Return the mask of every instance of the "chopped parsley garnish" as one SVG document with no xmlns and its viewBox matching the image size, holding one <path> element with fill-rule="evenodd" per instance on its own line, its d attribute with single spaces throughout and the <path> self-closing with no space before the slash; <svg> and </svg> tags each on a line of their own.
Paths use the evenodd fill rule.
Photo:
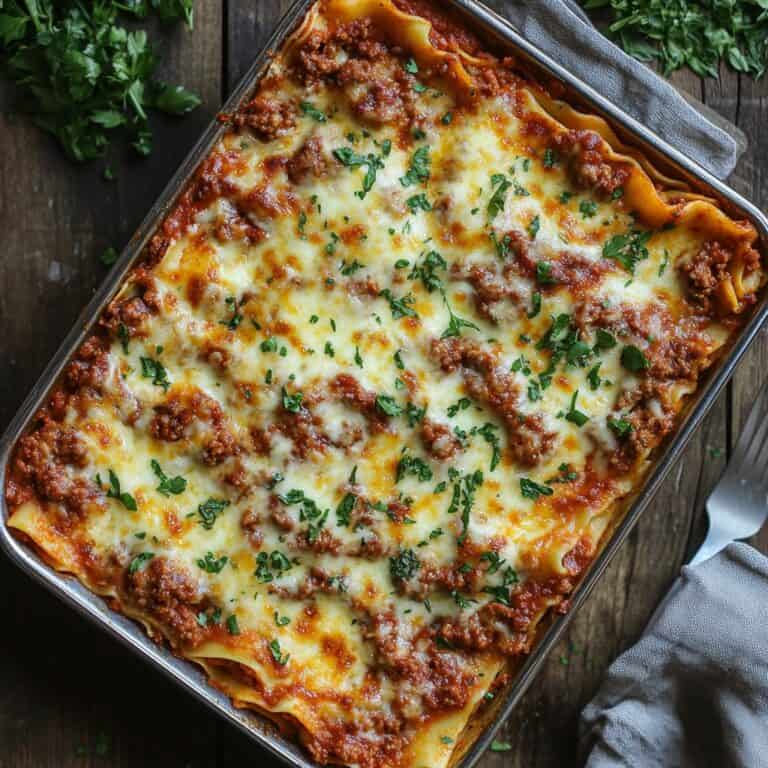
<svg viewBox="0 0 768 768">
<path fill-rule="evenodd" d="M 497 254 L 498 258 L 504 260 L 508 258 L 512 252 L 512 239 L 510 235 L 506 233 L 500 241 L 495 232 L 491 231 L 489 235 Z"/>
<path fill-rule="evenodd" d="M 581 427 L 589 420 L 588 416 L 576 408 L 576 403 L 579 392 L 578 388 L 573 394 L 569 406 L 569 410 L 565 415 L 565 419 L 579 427 Z"/>
<path fill-rule="evenodd" d="M 127 326 L 121 322 L 118 327 L 118 336 L 124 353 L 127 354 L 129 353 L 129 349 L 130 333 Z"/>
<path fill-rule="evenodd" d="M 559 198 L 559 202 L 564 205 L 568 203 L 574 195 L 574 193 L 566 190 L 562 192 Z"/>
<path fill-rule="evenodd" d="M 287 626 L 290 622 L 290 618 L 286 616 L 281 616 L 278 611 L 274 611 L 274 620 L 276 625 L 280 627 Z"/>
<path fill-rule="evenodd" d="M 290 654 L 284 654 L 281 649 L 280 643 L 278 639 L 273 639 L 269 644 L 269 648 L 272 656 L 276 663 L 281 666 L 285 666 L 288 662 L 290 658 Z"/>
<path fill-rule="evenodd" d="M 422 261 L 416 263 L 408 275 L 408 278 L 413 280 L 420 279 L 426 290 L 431 293 L 442 288 L 442 282 L 440 278 L 437 274 L 438 269 L 447 270 L 447 264 L 443 257 L 436 251 L 433 250 L 428 252 Z"/>
<path fill-rule="evenodd" d="M 532 294 L 531 301 L 532 299 L 531 308 L 526 314 L 528 318 L 531 319 L 537 316 L 540 312 L 541 308 L 542 297 L 541 292 L 537 291 Z"/>
<path fill-rule="evenodd" d="M 278 348 L 278 340 L 274 337 L 270 337 L 260 342 L 260 350 L 265 353 L 275 352 Z"/>
<path fill-rule="evenodd" d="M 414 427 L 423 420 L 426 413 L 426 406 L 422 407 L 416 406 L 414 403 L 408 402 L 405 409 L 405 413 L 407 421 L 409 427 Z"/>
<path fill-rule="evenodd" d="M 326 114 L 317 108 L 309 101 L 302 101 L 300 105 L 303 114 L 318 122 L 323 123 L 327 121 L 327 117 Z"/>
<path fill-rule="evenodd" d="M 591 368 L 587 374 L 587 379 L 591 389 L 594 391 L 600 387 L 601 382 L 601 378 L 599 375 L 599 370 L 603 362 L 599 362 Z"/>
<path fill-rule="evenodd" d="M 398 416 L 403 412 L 403 408 L 397 402 L 393 397 L 385 394 L 376 395 L 375 404 L 376 409 L 384 415 L 392 417 Z"/>
<path fill-rule="evenodd" d="M 587 219 L 591 218 L 595 216 L 597 212 L 598 206 L 596 202 L 589 200 L 582 200 L 579 205 L 579 210 L 581 214 L 583 219 Z"/>
<path fill-rule="evenodd" d="M 633 345 L 627 345 L 622 349 L 621 356 L 621 362 L 624 368 L 631 372 L 636 373 L 646 370 L 650 367 L 650 362 L 639 348 Z"/>
<path fill-rule="evenodd" d="M 456 499 L 458 489 L 458 502 L 461 508 L 461 513 L 462 531 L 457 540 L 457 545 L 462 546 L 466 540 L 468 534 L 470 518 L 476 492 L 483 483 L 484 479 L 483 474 L 480 470 L 476 471 L 459 478 L 454 488 L 454 499 Z"/>
<path fill-rule="evenodd" d="M 163 471 L 157 460 L 152 459 L 150 463 L 153 471 L 160 481 L 160 485 L 155 489 L 161 494 L 167 497 L 171 495 L 177 495 L 183 493 L 187 485 L 186 479 L 180 476 L 169 478 Z"/>
<path fill-rule="evenodd" d="M 493 741 L 490 746 L 490 751 L 495 752 L 507 752 L 512 750 L 512 746 L 509 742 Z"/>
<path fill-rule="evenodd" d="M 430 179 L 430 173 L 431 159 L 429 155 L 429 146 L 423 146 L 418 148 L 410 158 L 409 168 L 406 174 L 400 178 L 400 182 L 403 187 L 411 186 L 420 183 L 424 183 Z"/>
<path fill-rule="evenodd" d="M 453 117 L 453 113 L 449 111 L 450 112 L 447 112 L 442 116 L 441 121 L 443 125 L 449 125 L 452 123 Z"/>
<path fill-rule="evenodd" d="M 347 276 L 352 275 L 360 269 L 365 267 L 365 264 L 358 262 L 356 258 L 352 263 L 349 264 L 343 260 L 339 268 L 342 275 Z"/>
<path fill-rule="evenodd" d="M 486 423 L 481 427 L 473 427 L 470 433 L 480 435 L 492 448 L 492 454 L 490 464 L 490 471 L 493 472 L 500 462 L 501 456 L 500 440 L 498 433 L 499 427 L 490 423 Z"/>
<path fill-rule="evenodd" d="M 128 570 L 128 574 L 133 574 L 140 570 L 142 570 L 150 560 L 154 558 L 154 553 L 145 551 L 134 556 L 129 565 Z"/>
<path fill-rule="evenodd" d="M 408 73 L 412 74 L 416 74 L 420 71 L 417 62 L 413 58 L 409 58 L 405 64 L 404 68 Z"/>
<path fill-rule="evenodd" d="M 330 341 L 326 341 L 324 347 L 324 354 L 332 358 L 335 357 L 335 351 L 333 346 Z"/>
<path fill-rule="evenodd" d="M 355 153 L 350 147 L 341 147 L 333 150 L 333 156 L 345 166 L 351 168 L 366 167 L 366 173 L 363 179 L 362 189 L 355 192 L 355 195 L 362 200 L 373 187 L 376 181 L 377 171 L 385 166 L 383 161 L 380 157 L 373 153 L 366 155 L 362 155 Z"/>
<path fill-rule="evenodd" d="M 230 503 L 228 500 L 209 497 L 206 501 L 198 505 L 198 513 L 200 517 L 200 525 L 206 530 L 211 530 L 216 522 L 217 517 Z"/>
<path fill-rule="evenodd" d="M 516 572 L 513 568 L 508 566 L 502 573 L 502 579 L 501 584 L 493 586 L 489 585 L 485 586 L 482 591 L 493 596 L 494 602 L 498 602 L 509 607 L 511 603 L 511 593 L 510 588 L 519 582 L 519 578 Z M 491 574 L 497 570 L 505 561 L 502 560 L 493 570 L 489 569 L 487 573 Z M 492 553 L 485 553 L 486 556 Z"/>
<path fill-rule="evenodd" d="M 273 581 L 275 577 L 280 577 L 286 571 L 292 569 L 292 563 L 285 554 L 276 550 L 271 553 L 259 552 L 256 559 L 257 567 L 254 574 L 261 583 L 268 583 Z"/>
<path fill-rule="evenodd" d="M 282 404 L 285 410 L 294 413 L 300 413 L 303 397 L 303 392 L 296 392 L 290 395 L 284 387 L 282 389 Z"/>
<path fill-rule="evenodd" d="M 383 289 L 378 296 L 385 298 L 389 304 L 393 319 L 399 319 L 403 317 L 418 317 L 417 313 L 411 307 L 416 301 L 410 293 L 403 297 L 399 298 L 395 297 L 389 289 Z"/>
<path fill-rule="evenodd" d="M 492 194 L 487 207 L 488 219 L 492 221 L 498 214 L 504 210 L 507 191 L 512 186 L 512 182 L 503 174 L 494 174 L 491 178 L 491 183 L 494 190 Z"/>
<path fill-rule="evenodd" d="M 480 556 L 480 560 L 489 563 L 486 573 L 490 576 L 499 570 L 499 569 L 506 561 L 500 557 L 498 553 L 494 551 L 487 551 Z"/>
<path fill-rule="evenodd" d="M 168 390 L 170 386 L 166 369 L 159 361 L 149 357 L 140 357 L 142 376 L 145 378 L 151 378 L 153 385 L 162 387 L 164 391 Z"/>
<path fill-rule="evenodd" d="M 202 557 L 196 561 L 199 568 L 210 574 L 218 574 L 225 566 L 228 561 L 228 557 L 226 556 L 216 557 L 213 552 L 207 551 L 203 559 Z"/>
<path fill-rule="evenodd" d="M 228 632 L 230 635 L 235 636 L 240 635 L 240 631 L 238 622 L 236 614 L 231 614 L 226 620 L 225 624 Z"/>
<path fill-rule="evenodd" d="M 411 475 L 423 482 L 430 481 L 433 476 L 433 472 L 430 466 L 421 458 L 405 452 L 400 459 L 397 465 L 396 472 L 396 482 L 400 482 L 406 476 Z"/>
<path fill-rule="evenodd" d="M 462 397 L 454 404 L 448 407 L 447 411 L 447 415 L 452 418 L 461 410 L 465 410 L 471 406 L 471 402 L 467 397 Z"/>
<path fill-rule="evenodd" d="M 461 328 L 467 328 L 479 331 L 479 327 L 470 321 L 460 317 L 454 313 L 444 293 L 443 294 L 443 301 L 449 313 L 449 323 L 447 328 L 441 335 L 441 339 L 456 337 L 461 337 Z"/>
<path fill-rule="evenodd" d="M 357 497 L 351 493 L 346 493 L 337 507 L 335 511 L 337 522 L 337 526 L 342 527 L 349 527 L 351 520 L 351 515 L 357 502 Z"/>
<path fill-rule="evenodd" d="M 244 317 L 238 310 L 238 303 L 235 297 L 231 296 L 224 299 L 231 314 L 229 318 L 219 321 L 219 324 L 224 325 L 230 330 L 235 331 L 241 323 Z"/>
<path fill-rule="evenodd" d="M 544 152 L 543 157 L 543 164 L 545 168 L 550 168 L 554 167 L 557 161 L 557 155 L 551 148 L 547 148 Z"/>
<path fill-rule="evenodd" d="M 417 214 L 420 210 L 423 211 L 428 212 L 432 210 L 431 204 L 424 193 L 419 193 L 408 198 L 406 202 L 412 214 Z"/>
<path fill-rule="evenodd" d="M 421 566 L 421 562 L 415 552 L 409 548 L 405 548 L 400 550 L 396 556 L 389 558 L 390 574 L 394 583 L 410 580 L 417 573 Z"/>
<path fill-rule="evenodd" d="M 405 370 L 405 365 L 402 359 L 402 350 L 398 350 L 393 354 L 393 359 L 397 368 L 401 370 Z"/>
<path fill-rule="evenodd" d="M 608 417 L 607 422 L 610 429 L 620 438 L 624 438 L 632 431 L 633 427 L 632 423 L 623 418 L 615 419 Z"/>
<path fill-rule="evenodd" d="M 299 516 L 300 522 L 308 522 L 307 535 L 307 539 L 310 544 L 314 543 L 317 539 L 326 521 L 330 511 L 329 509 L 321 509 L 316 502 L 306 496 L 301 489 L 292 489 L 286 494 L 278 494 L 279 501 L 287 506 L 299 504 L 300 509 Z"/>
<path fill-rule="evenodd" d="M 530 238 L 534 240 L 539 231 L 540 227 L 540 216 L 536 215 L 527 226 L 527 230 Z"/>
<path fill-rule="evenodd" d="M 550 350 L 552 354 L 548 368 L 539 375 L 540 388 L 545 389 L 550 386 L 552 377 L 559 362 L 565 358 L 568 365 L 583 366 L 592 351 L 588 344 L 580 341 L 578 329 L 574 326 L 570 315 L 562 313 L 553 318 L 551 326 L 536 344 L 536 350 Z"/>
<path fill-rule="evenodd" d="M 364 368 L 364 363 L 359 351 L 359 348 L 356 344 L 355 350 L 354 363 L 360 368 Z"/>
<path fill-rule="evenodd" d="M 536 267 L 536 276 L 537 282 L 541 285 L 552 285 L 557 283 L 556 279 L 552 276 L 552 264 L 545 261 L 538 261 Z"/>
<path fill-rule="evenodd" d="M 462 595 L 456 590 L 452 590 L 450 594 L 457 606 L 462 610 L 471 607 L 472 604 L 476 604 L 478 601 L 474 599 L 466 597 Z"/>
<path fill-rule="evenodd" d="M 625 234 L 615 235 L 603 245 L 602 256 L 616 261 L 628 272 L 634 276 L 637 263 L 648 258 L 649 254 L 646 245 L 653 233 L 649 231 L 640 231 L 634 230 Z"/>
<path fill-rule="evenodd" d="M 664 248 L 664 255 L 659 267 L 658 272 L 658 276 L 662 277 L 669 263 L 670 255 L 668 250 Z"/>
<path fill-rule="evenodd" d="M 616 346 L 617 342 L 613 334 L 606 330 L 599 327 L 596 331 L 596 341 L 593 349 L 597 352 L 603 350 L 608 350 Z"/>
<path fill-rule="evenodd" d="M 510 367 L 510 372 L 521 372 L 525 376 L 530 376 L 532 371 L 528 362 L 524 355 L 520 355 L 512 364 Z"/>
<path fill-rule="evenodd" d="M 528 478 L 520 478 L 520 489 L 523 497 L 533 500 L 537 499 L 541 496 L 548 496 L 553 494 L 553 490 L 549 487 L 545 485 L 542 485 Z"/>
<path fill-rule="evenodd" d="M 135 498 L 130 494 L 121 490 L 121 485 L 119 479 L 114 471 L 110 468 L 108 471 L 109 479 L 109 487 L 106 494 L 108 498 L 113 498 L 119 501 L 124 507 L 130 511 L 137 511 L 137 504 Z M 98 473 L 96 477 L 97 484 L 101 487 L 101 480 Z"/>
</svg>

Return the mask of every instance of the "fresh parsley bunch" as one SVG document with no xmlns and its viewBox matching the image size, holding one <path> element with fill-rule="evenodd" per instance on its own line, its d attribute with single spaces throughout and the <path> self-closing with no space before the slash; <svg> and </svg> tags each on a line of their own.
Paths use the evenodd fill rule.
<svg viewBox="0 0 768 768">
<path fill-rule="evenodd" d="M 55 136 L 71 159 L 84 161 L 104 155 L 112 137 L 125 135 L 139 154 L 146 155 L 152 151 L 152 136 L 148 123 L 148 110 L 155 109 L 177 115 L 189 112 L 200 104 L 199 97 L 179 86 L 172 86 L 153 79 L 157 61 L 145 31 L 137 29 L 131 31 L 120 25 L 123 17 L 144 18 L 154 12 L 163 20 L 183 19 L 191 29 L 193 20 L 192 0 L 98 0 L 91 2 L 76 0 L 0 0 L 0 57 L 6 73 L 16 84 L 21 108 L 30 113 L 37 125 Z"/>
<path fill-rule="evenodd" d="M 658 60 L 665 75 L 687 64 L 697 75 L 717 77 L 719 61 L 724 58 L 733 69 L 760 78 L 768 67 L 768 0 L 585 0 L 582 5 L 588 10 L 607 8 L 612 12 L 613 21 L 607 27 L 608 34 L 631 55 L 643 61 Z"/>
</svg>

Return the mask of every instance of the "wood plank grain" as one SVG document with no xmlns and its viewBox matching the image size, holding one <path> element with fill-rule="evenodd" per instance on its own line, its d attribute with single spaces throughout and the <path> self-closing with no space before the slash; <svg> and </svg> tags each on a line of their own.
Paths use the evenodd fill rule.
<svg viewBox="0 0 768 768">
<path fill-rule="evenodd" d="M 768 121 L 768 76 L 758 83 L 742 75 L 738 79 L 737 124 L 750 137 L 751 145 L 742 158 L 734 175 L 734 185 L 736 189 L 746 195 L 764 211 L 768 208 L 768 156 L 766 141 Z M 768 329 L 763 329 L 746 356 L 733 380 L 731 388 L 732 398 L 731 405 L 730 438 L 731 446 L 736 441 L 759 388 L 765 383 L 768 369 Z M 762 532 L 751 539 L 751 543 L 768 554 L 768 526 L 764 526 Z"/>
<path fill-rule="evenodd" d="M 0 420 L 5 424 L 106 272 L 96 256 L 106 245 L 122 246 L 152 204 L 165 183 L 220 103 L 222 14 L 220 3 L 198 3 L 195 34 L 178 27 L 159 37 L 158 51 L 164 57 L 161 72 L 169 81 L 180 81 L 201 95 L 204 106 L 183 120 L 169 118 L 156 121 L 155 151 L 149 159 L 115 157 L 118 180 L 111 184 L 101 179 L 102 162 L 78 168 L 65 159 L 53 142 L 21 117 L 13 118 L 6 93 L 0 118 L 0 242 L 3 258 L 0 262 L 0 317 L 2 357 L 7 367 L 0 383 Z M 79 768 L 93 766 L 191 765 L 216 737 L 212 719 L 195 702 L 55 600 L 0 557 L 0 609 L 6 630 L 0 643 L 0 768 Z"/>
</svg>

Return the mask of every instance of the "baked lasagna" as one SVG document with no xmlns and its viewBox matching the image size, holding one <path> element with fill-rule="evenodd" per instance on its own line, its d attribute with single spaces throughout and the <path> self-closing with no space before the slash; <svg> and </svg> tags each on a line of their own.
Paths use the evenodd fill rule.
<svg viewBox="0 0 768 768">
<path fill-rule="evenodd" d="M 503 684 L 548 611 L 567 611 L 569 594 L 649 465 L 651 452 L 672 430 L 697 381 L 741 323 L 764 279 L 754 228 L 661 173 L 640 153 L 623 145 L 605 122 L 569 106 L 561 89 L 515 59 L 493 52 L 437 6 L 418 0 L 319 0 L 275 57 L 255 92 L 226 122 L 223 132 L 16 447 L 5 483 L 10 527 L 58 569 L 75 577 L 205 672 L 238 706 L 254 708 L 297 737 L 318 763 L 381 768 L 448 766 L 467 724 Z"/>
</svg>

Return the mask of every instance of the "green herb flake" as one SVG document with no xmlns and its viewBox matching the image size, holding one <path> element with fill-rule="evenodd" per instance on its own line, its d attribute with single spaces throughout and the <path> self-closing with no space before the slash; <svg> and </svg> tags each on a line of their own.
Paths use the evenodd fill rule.
<svg viewBox="0 0 768 768">
<path fill-rule="evenodd" d="M 199 523 L 206 530 L 212 530 L 218 516 L 230 503 L 228 500 L 209 497 L 206 501 L 198 505 L 198 514 L 200 518 Z"/>
<path fill-rule="evenodd" d="M 145 551 L 140 553 L 133 557 L 128 567 L 128 573 L 133 574 L 143 569 L 150 560 L 154 558 L 154 553 Z"/>
<path fill-rule="evenodd" d="M 240 635 L 240 630 L 237 617 L 235 614 L 231 614 L 226 620 L 225 624 L 228 632 L 231 636 L 236 636 Z"/>
<path fill-rule="evenodd" d="M 109 482 L 109 487 L 106 494 L 108 498 L 112 498 L 118 500 L 128 511 L 137 511 L 137 504 L 135 498 L 129 493 L 122 491 L 119 479 L 115 472 L 111 468 L 108 470 Z M 100 476 L 96 475 L 97 485 L 101 486 Z"/>
<path fill-rule="evenodd" d="M 272 657 L 277 664 L 284 667 L 288 662 L 290 658 L 290 654 L 284 654 L 281 649 L 280 643 L 278 639 L 274 639 L 269 643 L 269 647 Z"/>
<path fill-rule="evenodd" d="M 649 231 L 642 231 L 634 230 L 629 233 L 614 235 L 604 244 L 602 252 L 603 257 L 617 261 L 629 274 L 634 275 L 636 267 L 639 262 L 648 258 L 649 254 L 646 245 L 653 233 Z"/>
<path fill-rule="evenodd" d="M 160 361 L 149 357 L 140 357 L 142 377 L 152 379 L 152 385 L 161 386 L 166 393 L 170 386 L 170 382 L 165 368 Z"/>
<path fill-rule="evenodd" d="M 185 491 L 187 484 L 186 479 L 180 476 L 169 478 L 163 471 L 157 460 L 152 459 L 150 463 L 154 473 L 160 481 L 160 485 L 155 489 L 161 494 L 167 497 L 171 495 L 179 495 Z"/>
<path fill-rule="evenodd" d="M 533 500 L 537 499 L 541 496 L 549 496 L 553 494 L 553 490 L 547 486 L 539 484 L 528 478 L 520 478 L 520 489 L 523 497 Z"/>
<path fill-rule="evenodd" d="M 639 348 L 633 345 L 627 345 L 622 349 L 621 356 L 621 362 L 624 368 L 633 373 L 638 373 L 647 370 L 650 366 L 650 362 Z"/>
<path fill-rule="evenodd" d="M 431 159 L 429 153 L 430 149 L 429 146 L 423 146 L 418 148 L 410 158 L 409 168 L 406 174 L 400 178 L 400 182 L 403 187 L 407 187 L 421 183 L 426 183 L 430 177 L 430 173 Z"/>
<path fill-rule="evenodd" d="M 300 105 L 303 114 L 318 122 L 323 123 L 327 122 L 327 115 L 316 107 L 309 101 L 302 101 Z"/>
</svg>

